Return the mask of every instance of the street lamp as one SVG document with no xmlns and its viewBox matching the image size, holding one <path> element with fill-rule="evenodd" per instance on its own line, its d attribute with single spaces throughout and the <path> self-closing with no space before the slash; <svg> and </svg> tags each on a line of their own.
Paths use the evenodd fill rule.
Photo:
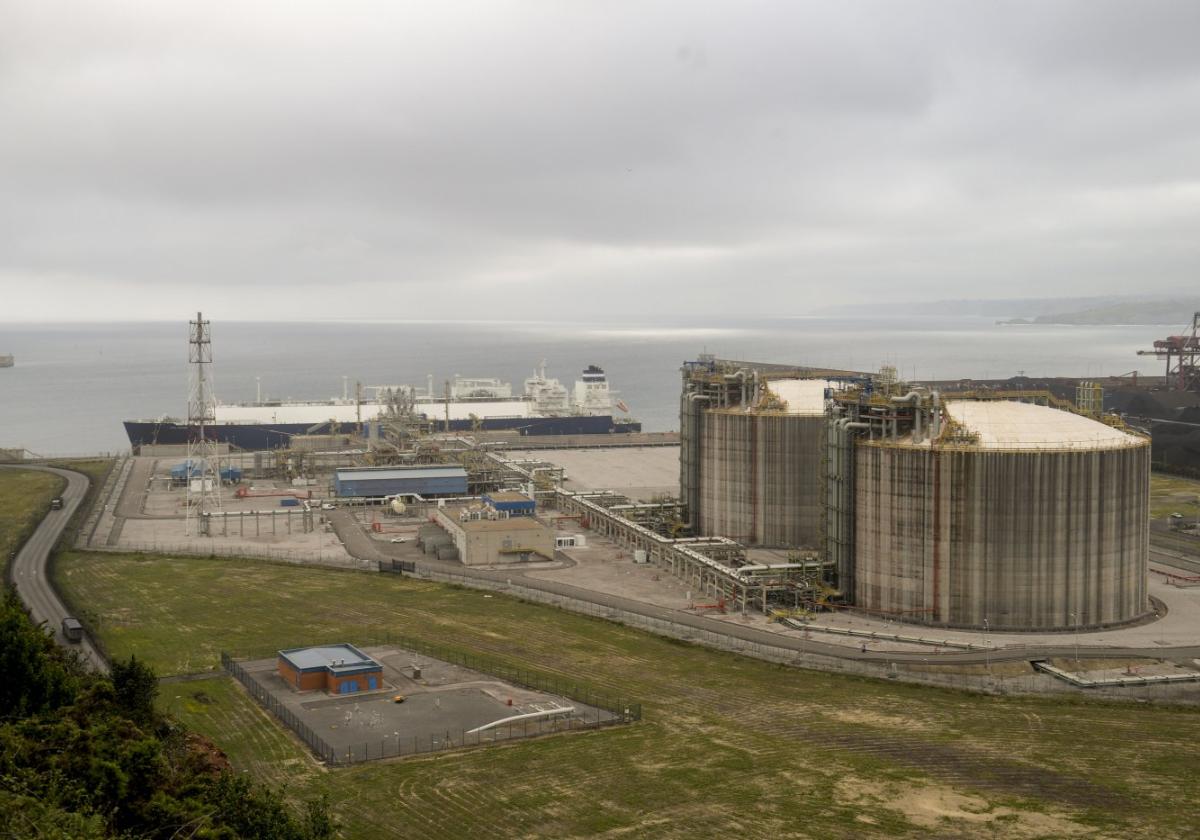
<svg viewBox="0 0 1200 840">
<path fill-rule="evenodd" d="M 1079 659 L 1079 626 L 1075 612 L 1070 612 L 1070 616 L 1074 629 L 1074 635 L 1075 659 L 1076 665 L 1078 665 Z"/>
<path fill-rule="evenodd" d="M 986 668 L 990 671 L 990 629 L 988 617 L 984 617 L 983 620 L 985 632 L 985 654 Z"/>
</svg>

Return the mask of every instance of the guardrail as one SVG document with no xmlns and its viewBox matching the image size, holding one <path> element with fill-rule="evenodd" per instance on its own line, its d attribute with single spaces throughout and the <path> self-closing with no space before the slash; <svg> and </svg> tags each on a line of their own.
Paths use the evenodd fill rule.
<svg viewBox="0 0 1200 840">
<path fill-rule="evenodd" d="M 874 640 L 916 644 L 935 647 L 976 651 L 991 650 L 992 646 L 946 640 L 874 631 L 813 625 L 790 618 L 782 618 L 779 623 L 796 630 L 846 636 Z"/>
<path fill-rule="evenodd" d="M 1043 672 L 1080 688 L 1123 687 L 1192 682 L 1200 681 L 1200 672 L 1189 674 L 1170 674 L 1129 676 L 1095 679 L 1080 676 L 1056 667 L 1045 661 L 1032 661 L 1035 670 Z"/>
</svg>

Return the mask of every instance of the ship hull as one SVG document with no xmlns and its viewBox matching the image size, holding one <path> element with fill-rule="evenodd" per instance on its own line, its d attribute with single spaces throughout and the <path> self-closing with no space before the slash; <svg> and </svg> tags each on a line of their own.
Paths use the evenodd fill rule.
<svg viewBox="0 0 1200 840">
<path fill-rule="evenodd" d="M 627 433 L 642 431 L 639 422 L 616 422 L 611 415 L 594 416 L 485 418 L 480 420 L 450 420 L 450 431 L 470 432 L 476 429 L 487 431 L 514 430 L 523 435 L 561 435 Z M 316 429 L 306 423 L 231 423 L 205 426 L 206 438 L 244 450 L 287 448 L 293 436 L 309 433 L 351 433 L 359 430 L 355 423 L 327 423 Z M 157 444 L 186 444 L 189 440 L 189 426 L 167 421 L 125 421 L 124 426 L 132 447 Z M 438 422 L 435 429 L 441 431 L 445 424 Z M 196 427 L 191 427 L 192 438 L 198 434 Z"/>
</svg>

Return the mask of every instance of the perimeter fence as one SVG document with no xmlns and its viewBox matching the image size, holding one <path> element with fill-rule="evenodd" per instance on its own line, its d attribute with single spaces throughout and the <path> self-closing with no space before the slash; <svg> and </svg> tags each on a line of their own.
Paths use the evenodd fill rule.
<svg viewBox="0 0 1200 840">
<path fill-rule="evenodd" d="M 238 660 L 257 659 L 278 655 L 276 650 L 262 650 L 235 655 L 221 651 L 222 667 L 243 685 L 257 702 L 291 728 L 319 759 L 333 765 L 436 752 L 571 731 L 597 730 L 642 720 L 641 704 L 626 698 L 600 692 L 561 677 L 505 664 L 485 657 L 431 644 L 419 639 L 387 633 L 383 636 L 360 640 L 359 647 L 387 646 L 399 648 L 487 675 L 522 688 L 567 698 L 590 708 L 564 716 L 519 720 L 482 731 L 448 730 L 420 735 L 384 734 L 359 741 L 355 737 L 344 747 L 335 747 L 303 721 Z M 371 732 L 372 724 L 360 722 L 360 728 Z M 319 646 L 328 642 L 315 642 L 297 647 Z"/>
<path fill-rule="evenodd" d="M 319 758 L 329 763 L 335 763 L 336 754 L 333 747 L 321 737 L 275 697 L 273 693 L 263 686 L 239 663 L 233 660 L 226 652 L 221 651 L 221 662 L 224 669 L 242 684 L 256 701 L 288 726 L 313 752 Z"/>
<path fill-rule="evenodd" d="M 116 546 L 94 546 L 92 549 L 123 554 L 130 553 L 164 555 L 178 557 L 199 557 L 203 559 L 223 559 L 246 565 L 267 562 L 272 562 L 290 565 L 305 565 L 329 568 L 371 571 L 377 570 L 377 561 L 357 559 L 341 549 L 312 550 L 244 544 L 226 544 L 214 542 L 179 543 L 160 541 L 133 541 L 124 539 Z"/>
</svg>

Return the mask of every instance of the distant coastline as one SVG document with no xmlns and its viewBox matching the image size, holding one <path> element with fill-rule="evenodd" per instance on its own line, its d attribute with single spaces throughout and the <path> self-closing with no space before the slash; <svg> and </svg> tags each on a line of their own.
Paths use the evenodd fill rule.
<svg viewBox="0 0 1200 840">
<path fill-rule="evenodd" d="M 1193 312 L 1200 311 L 1200 300 L 1158 300 L 1156 301 L 1124 302 L 1090 307 L 1073 311 L 1042 314 L 1031 317 L 1020 317 L 996 321 L 997 325 L 1012 326 L 1042 325 L 1049 326 L 1176 326 L 1190 322 Z"/>
</svg>

